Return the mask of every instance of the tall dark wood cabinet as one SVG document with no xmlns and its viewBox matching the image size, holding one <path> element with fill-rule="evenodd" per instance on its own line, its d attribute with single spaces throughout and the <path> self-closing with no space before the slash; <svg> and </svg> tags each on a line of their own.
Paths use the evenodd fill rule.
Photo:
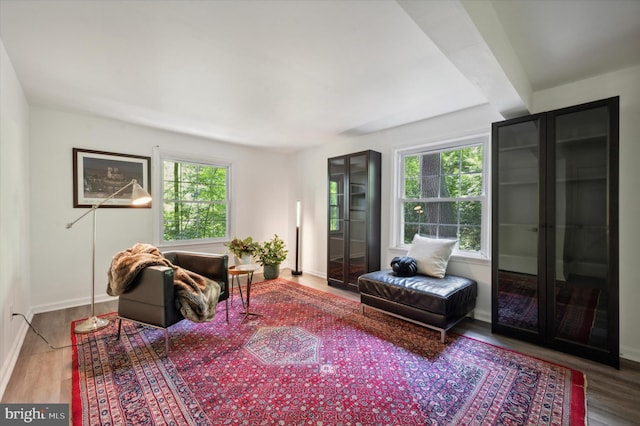
<svg viewBox="0 0 640 426">
<path fill-rule="evenodd" d="M 619 363 L 618 216 L 618 142 L 619 98 L 617 97 L 492 124 L 492 328 L 495 332 L 526 340 L 618 367 Z"/>
<path fill-rule="evenodd" d="M 327 276 L 329 285 L 357 291 L 357 279 L 359 275 L 380 269 L 380 225 L 381 195 L 381 153 L 369 150 L 328 159 L 328 257 Z"/>
</svg>

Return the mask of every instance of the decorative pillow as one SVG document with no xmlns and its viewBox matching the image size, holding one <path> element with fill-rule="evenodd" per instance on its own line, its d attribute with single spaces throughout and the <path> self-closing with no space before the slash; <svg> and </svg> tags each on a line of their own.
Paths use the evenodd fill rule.
<svg viewBox="0 0 640 426">
<path fill-rule="evenodd" d="M 419 273 L 442 279 L 445 275 L 449 259 L 458 240 L 434 239 L 420 236 L 416 234 L 413 239 L 411 247 L 406 255 L 416 260 L 418 274 Z"/>
<path fill-rule="evenodd" d="M 394 257 L 391 262 L 391 266 L 393 270 L 395 275 L 400 276 L 414 276 L 417 272 L 417 265 L 415 259 L 407 256 L 400 257 Z"/>
</svg>

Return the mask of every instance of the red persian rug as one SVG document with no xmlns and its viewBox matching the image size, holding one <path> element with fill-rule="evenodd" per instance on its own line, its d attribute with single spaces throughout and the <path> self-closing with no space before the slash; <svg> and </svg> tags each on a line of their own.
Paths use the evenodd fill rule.
<svg viewBox="0 0 640 426">
<path fill-rule="evenodd" d="M 91 334 L 74 335 L 72 412 L 74 425 L 142 425 L 165 424 L 184 425 L 266 424 L 289 425 L 564 425 L 585 423 L 586 406 L 584 374 L 580 372 L 461 336 L 451 335 L 443 345 L 438 333 L 372 310 L 363 315 L 359 303 L 305 287 L 282 278 L 253 284 L 251 294 L 251 310 L 264 316 L 252 316 L 242 323 L 242 306 L 237 293 L 226 324 L 223 305 L 212 322 L 197 324 L 186 320 L 170 327 L 171 349 L 168 358 L 164 354 L 164 335 L 162 331 L 123 321 L 123 333 L 120 340 L 115 340 L 116 324 Z"/>
</svg>

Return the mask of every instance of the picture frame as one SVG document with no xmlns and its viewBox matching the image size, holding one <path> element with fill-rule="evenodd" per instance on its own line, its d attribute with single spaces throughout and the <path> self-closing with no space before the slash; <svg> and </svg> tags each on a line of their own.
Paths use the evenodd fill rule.
<svg viewBox="0 0 640 426">
<path fill-rule="evenodd" d="M 91 207 L 100 203 L 135 179 L 140 186 L 151 194 L 150 179 L 150 157 L 84 149 L 73 148 L 73 208 Z M 132 185 L 113 198 L 104 203 L 101 207 L 129 208 L 150 208 L 151 204 L 140 206 L 133 206 L 130 201 Z"/>
</svg>

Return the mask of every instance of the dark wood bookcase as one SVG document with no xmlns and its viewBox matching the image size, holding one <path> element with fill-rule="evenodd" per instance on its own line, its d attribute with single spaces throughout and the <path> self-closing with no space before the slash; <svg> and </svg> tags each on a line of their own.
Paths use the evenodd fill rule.
<svg viewBox="0 0 640 426">
<path fill-rule="evenodd" d="M 580 105 L 494 123 L 492 127 L 492 328 L 495 332 L 526 340 L 618 367 L 619 363 L 618 206 L 618 148 L 619 98 L 615 97 Z"/>
<path fill-rule="evenodd" d="M 328 255 L 327 277 L 329 285 L 358 292 L 357 279 L 361 274 L 380 269 L 380 225 L 381 195 L 381 153 L 368 150 L 328 159 L 328 241 L 327 245 Z"/>
</svg>

